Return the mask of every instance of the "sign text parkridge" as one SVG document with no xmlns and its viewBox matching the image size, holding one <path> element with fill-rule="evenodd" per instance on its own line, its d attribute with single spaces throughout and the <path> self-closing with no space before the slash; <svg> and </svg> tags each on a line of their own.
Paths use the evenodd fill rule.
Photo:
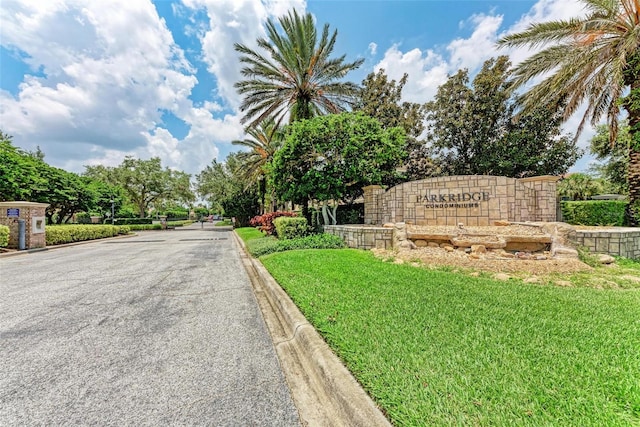
<svg viewBox="0 0 640 427">
<path fill-rule="evenodd" d="M 446 194 L 435 194 L 427 193 L 423 195 L 417 195 L 416 198 L 417 198 L 416 202 L 421 203 L 450 203 L 475 202 L 488 201 L 490 196 L 489 192 L 462 192 L 464 193 Z"/>
</svg>

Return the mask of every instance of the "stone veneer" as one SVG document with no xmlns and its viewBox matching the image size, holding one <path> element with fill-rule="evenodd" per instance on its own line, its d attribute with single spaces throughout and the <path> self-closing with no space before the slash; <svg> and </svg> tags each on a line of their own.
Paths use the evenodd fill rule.
<svg viewBox="0 0 640 427">
<path fill-rule="evenodd" d="M 342 238 L 349 247 L 363 249 L 392 249 L 393 245 L 393 228 L 374 227 L 362 225 L 324 225 L 324 233 L 336 235 Z"/>
<path fill-rule="evenodd" d="M 456 225 L 460 223 L 470 226 L 488 226 L 497 220 L 507 220 L 513 222 L 538 221 L 556 221 L 556 185 L 558 178 L 553 176 L 543 176 L 518 179 L 503 177 L 479 175 L 439 177 L 404 183 L 386 190 L 379 186 L 369 186 L 364 188 L 365 209 L 365 224 L 377 225 L 402 222 L 419 225 Z"/>
<path fill-rule="evenodd" d="M 593 253 L 603 253 L 632 259 L 636 259 L 640 258 L 640 229 L 636 228 L 622 227 L 614 228 L 588 229 L 578 229 L 574 239 L 574 243 L 588 248 Z"/>
<path fill-rule="evenodd" d="M 45 210 L 49 205 L 44 203 L 40 203 L 21 201 L 14 201 L 12 202 L 0 202 L 0 224 L 8 226 L 10 230 L 9 235 L 9 243 L 8 248 L 17 249 L 19 245 L 19 236 L 18 219 L 24 219 L 26 228 L 25 245 L 25 249 L 42 248 L 46 246 L 46 238 L 44 222 L 45 220 Z M 9 210 L 19 209 L 19 217 L 8 216 Z M 41 222 L 41 229 L 35 229 L 33 225 L 36 220 Z"/>
</svg>

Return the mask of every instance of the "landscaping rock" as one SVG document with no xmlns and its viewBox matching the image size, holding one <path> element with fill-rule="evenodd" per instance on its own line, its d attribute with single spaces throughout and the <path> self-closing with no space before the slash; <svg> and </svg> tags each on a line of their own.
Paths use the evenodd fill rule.
<svg viewBox="0 0 640 427">
<path fill-rule="evenodd" d="M 404 222 L 394 224 L 393 235 L 393 247 L 400 249 L 416 249 L 417 247 L 413 242 L 407 239 L 407 228 Z"/>
<path fill-rule="evenodd" d="M 497 273 L 493 275 L 493 277 L 494 279 L 503 281 L 507 281 L 511 279 L 511 276 L 505 273 Z"/>
<path fill-rule="evenodd" d="M 613 256 L 605 254 L 599 254 L 597 258 L 597 259 L 599 263 L 607 265 L 615 263 L 615 259 Z"/>
<path fill-rule="evenodd" d="M 428 242 L 427 246 L 429 247 L 438 248 L 441 246 L 438 243 L 434 242 Z"/>
<path fill-rule="evenodd" d="M 535 276 L 531 276 L 531 277 L 526 278 L 522 281 L 525 283 L 527 283 L 536 284 L 541 282 L 541 279 Z"/>
<path fill-rule="evenodd" d="M 487 251 L 486 247 L 483 245 L 472 245 L 471 248 L 471 252 L 474 253 L 486 253 Z"/>
<path fill-rule="evenodd" d="M 494 221 L 494 226 L 508 226 L 512 224 L 509 221 L 505 220 L 498 220 Z"/>
<path fill-rule="evenodd" d="M 424 247 L 428 246 L 428 242 L 424 240 L 419 239 L 412 242 L 418 247 Z"/>
</svg>

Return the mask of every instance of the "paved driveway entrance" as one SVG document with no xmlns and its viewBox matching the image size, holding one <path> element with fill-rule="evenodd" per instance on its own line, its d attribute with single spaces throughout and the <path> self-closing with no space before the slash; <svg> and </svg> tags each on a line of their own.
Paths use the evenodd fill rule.
<svg viewBox="0 0 640 427">
<path fill-rule="evenodd" d="M 140 233 L 137 237 L 108 240 L 16 256 L 0 258 L 0 425 L 154 425 L 277 426 L 298 425 L 298 416 L 285 383 L 270 339 L 230 232 L 198 224 L 187 229 Z"/>
</svg>

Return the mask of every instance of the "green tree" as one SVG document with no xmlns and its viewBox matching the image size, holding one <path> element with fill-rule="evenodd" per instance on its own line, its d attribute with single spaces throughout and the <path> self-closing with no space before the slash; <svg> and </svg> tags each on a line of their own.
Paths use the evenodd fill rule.
<svg viewBox="0 0 640 427">
<path fill-rule="evenodd" d="M 99 179 L 109 184 L 121 187 L 129 200 L 135 207 L 140 218 L 145 217 L 150 208 L 156 204 L 176 202 L 184 204 L 189 204 L 195 200 L 195 196 L 191 190 L 190 175 L 180 171 L 175 171 L 162 166 L 160 158 L 155 157 L 148 160 L 136 159 L 128 155 L 118 167 L 91 166 L 85 167 L 85 175 Z"/>
<path fill-rule="evenodd" d="M 232 144 L 247 147 L 251 151 L 239 153 L 238 158 L 242 164 L 240 175 L 241 179 L 246 182 L 247 187 L 253 184 L 257 185 L 260 197 L 261 211 L 264 212 L 267 203 L 266 200 L 268 195 L 269 202 L 274 202 L 271 189 L 267 187 L 266 172 L 266 168 L 276 152 L 282 145 L 284 134 L 272 118 L 268 118 L 256 127 L 249 127 L 245 130 L 249 137 L 242 140 L 238 140 L 232 141 Z"/>
<path fill-rule="evenodd" d="M 49 223 L 55 223 L 60 224 L 69 222 L 72 218 L 74 214 L 81 212 L 89 212 L 95 207 L 98 200 L 98 194 L 95 189 L 91 184 L 91 179 L 66 171 L 62 169 L 50 166 L 43 163 L 41 171 L 46 178 L 47 182 L 46 186 L 32 192 L 32 199 L 37 202 L 48 203 L 49 205 L 46 210 L 46 216 Z"/>
<path fill-rule="evenodd" d="M 629 146 L 631 141 L 630 137 L 628 124 L 624 123 L 620 126 L 615 143 L 610 143 L 610 134 L 608 125 L 598 125 L 596 134 L 590 141 L 590 151 L 600 163 L 590 166 L 590 170 L 603 179 L 606 184 L 603 190 L 608 193 L 624 194 L 628 194 L 628 183 L 627 185 L 629 155 L 628 154 Z"/>
<path fill-rule="evenodd" d="M 572 200 L 587 200 L 591 198 L 591 196 L 601 193 L 601 186 L 599 182 L 589 175 L 584 173 L 572 173 L 560 181 L 559 180 L 557 191 L 560 196 Z"/>
<path fill-rule="evenodd" d="M 561 135 L 562 118 L 557 109 L 542 106 L 516 119 L 516 95 L 508 81 L 510 64 L 506 55 L 486 61 L 470 86 L 468 70 L 460 70 L 439 87 L 435 99 L 426 105 L 428 125 L 427 139 L 435 153 L 439 169 L 446 175 L 466 175 L 481 174 L 520 177 L 564 174 L 582 154 L 573 139 Z"/>
<path fill-rule="evenodd" d="M 610 129 L 610 141 L 617 142 L 617 137 L 621 107 L 626 111 L 630 128 L 628 180 L 630 201 L 629 222 L 637 225 L 640 211 L 640 36 L 640 3 L 636 0 L 581 0 L 587 13 L 582 17 L 565 20 L 531 24 L 525 31 L 507 36 L 499 41 L 499 46 L 544 48 L 519 64 L 513 73 L 513 83 L 518 86 L 527 85 L 532 79 L 542 76 L 543 80 L 529 89 L 523 97 L 522 106 L 524 111 L 529 111 L 540 105 L 563 105 L 563 118 L 567 119 L 585 104 L 586 109 L 578 130 L 578 135 L 588 121 L 595 126 L 605 115 Z"/>
<path fill-rule="evenodd" d="M 337 30 L 330 34 L 329 25 L 325 24 L 319 39 L 312 15 L 308 13 L 301 16 L 294 10 L 278 19 L 282 32 L 280 33 L 276 23 L 270 19 L 266 23 L 267 38 L 258 38 L 257 43 L 262 52 L 253 50 L 242 44 L 235 44 L 235 50 L 241 54 L 240 60 L 244 65 L 241 72 L 246 79 L 235 83 L 238 92 L 244 96 L 240 109 L 245 113 L 242 123 L 249 122 L 251 126 L 256 126 L 270 116 L 278 123 L 288 114 L 290 122 L 310 118 L 316 115 L 343 111 L 345 107 L 352 104 L 359 88 L 355 84 L 341 81 L 349 71 L 356 69 L 363 63 L 364 58 L 346 64 L 344 55 L 337 58 L 331 58 L 337 35 Z"/>
<path fill-rule="evenodd" d="M 247 183 L 242 175 L 243 163 L 241 159 L 241 153 L 230 153 L 222 163 L 215 160 L 196 176 L 196 189 L 201 198 L 207 200 L 212 211 L 236 218 L 236 224 L 240 226 L 247 225 L 250 218 L 260 213 L 260 208 L 256 184 Z"/>
<path fill-rule="evenodd" d="M 330 201 L 336 201 L 352 198 L 362 193 L 362 187 L 371 184 L 383 184 L 396 178 L 396 168 L 402 164 L 406 156 L 404 131 L 400 126 L 384 130 L 378 121 L 361 113 L 342 113 L 337 115 L 321 116 L 297 122 L 289 126 L 284 145 L 275 155 L 272 163 L 270 176 L 277 194 L 284 199 L 305 204 L 309 200 L 313 199 L 322 203 L 326 223 L 328 223 L 328 205 Z M 335 203 L 330 222 L 335 223 Z"/>
<path fill-rule="evenodd" d="M 33 190 L 46 188 L 46 180 L 41 174 L 41 169 L 44 162 L 24 151 L 14 146 L 12 142 L 12 137 L 0 131 L 0 201 L 34 201 L 31 196 Z"/>
<path fill-rule="evenodd" d="M 374 73 L 371 73 L 363 80 L 359 100 L 354 109 L 378 120 L 384 129 L 399 127 L 404 129 L 406 137 L 408 156 L 406 166 L 409 179 L 419 179 L 438 174 L 429 152 L 424 150 L 424 142 L 419 139 L 425 128 L 424 121 L 426 112 L 425 106 L 421 104 L 402 101 L 402 92 L 408 78 L 408 74 L 404 74 L 400 81 L 389 80 L 383 68 Z"/>
</svg>

